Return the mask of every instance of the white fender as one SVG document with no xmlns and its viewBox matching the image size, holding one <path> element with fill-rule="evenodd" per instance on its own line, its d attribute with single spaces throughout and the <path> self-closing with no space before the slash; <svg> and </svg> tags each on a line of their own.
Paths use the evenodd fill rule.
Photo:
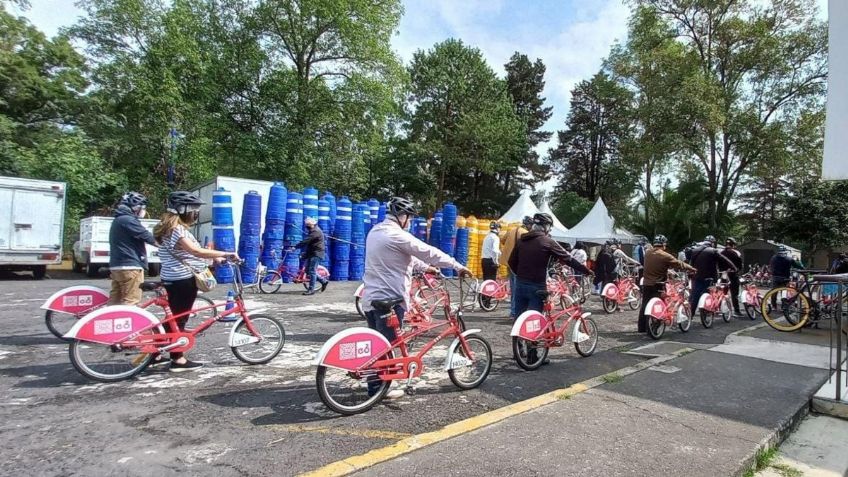
<svg viewBox="0 0 848 477">
<path fill-rule="evenodd" d="M 374 357 L 391 348 L 390 342 L 380 333 L 372 329 L 364 327 L 355 327 L 347 329 L 336 334 L 326 341 L 317 354 L 312 364 L 347 370 L 354 370 Z"/>
<path fill-rule="evenodd" d="M 228 344 L 231 347 L 236 347 L 259 342 L 259 338 L 250 334 L 241 333 L 235 332 L 240 323 L 245 320 L 240 316 L 233 324 L 229 333 Z"/>
<path fill-rule="evenodd" d="M 540 312 L 533 310 L 527 310 L 518 317 L 513 325 L 510 335 L 513 336 L 521 336 L 522 331 L 527 320 L 532 319 L 541 318 L 540 326 L 533 326 L 531 330 L 526 330 L 530 332 L 541 332 L 541 331 L 547 323 L 547 318 Z"/>
<path fill-rule="evenodd" d="M 707 300 L 710 296 L 708 292 L 704 292 L 699 299 L 697 307 L 697 309 L 702 309 L 706 307 L 706 302 Z"/>
<path fill-rule="evenodd" d="M 64 338 L 107 344 L 118 342 L 136 334 L 154 323 L 161 334 L 165 332 L 159 320 L 147 310 L 133 306 L 118 305 L 100 308 L 86 315 L 76 322 L 72 328 L 65 334 Z"/>
<path fill-rule="evenodd" d="M 445 361 L 444 371 L 454 369 L 472 364 L 471 360 L 463 356 L 455 355 L 455 351 L 460 344 L 459 338 L 455 338 L 449 347 Z M 463 337 L 467 337 L 472 334 L 480 333 L 482 329 L 468 329 L 460 335 Z"/>
<path fill-rule="evenodd" d="M 666 305 L 664 301 L 657 297 L 653 297 L 647 304 L 645 310 L 646 314 L 653 317 L 658 319 L 662 318 L 666 310 Z"/>
<path fill-rule="evenodd" d="M 359 285 L 354 293 L 354 297 L 362 298 L 364 294 L 364 283 L 363 283 Z"/>
<path fill-rule="evenodd" d="M 571 336 L 570 338 L 573 343 L 579 343 L 590 339 L 590 335 L 588 335 L 579 330 L 579 322 L 575 322 L 571 328 Z M 588 318 L 592 314 L 589 312 L 584 312 L 581 316 L 582 320 Z"/>
<path fill-rule="evenodd" d="M 109 292 L 101 288 L 90 286 L 73 286 L 62 289 L 56 292 L 49 297 L 40 308 L 46 310 L 50 310 L 60 312 L 82 312 L 94 306 L 98 306 L 107 302 L 109 298 Z M 72 308 L 77 311 L 71 311 Z"/>
<path fill-rule="evenodd" d="M 603 288 L 601 294 L 604 297 L 611 299 L 615 298 L 618 292 L 618 287 L 613 283 L 607 283 Z"/>
</svg>

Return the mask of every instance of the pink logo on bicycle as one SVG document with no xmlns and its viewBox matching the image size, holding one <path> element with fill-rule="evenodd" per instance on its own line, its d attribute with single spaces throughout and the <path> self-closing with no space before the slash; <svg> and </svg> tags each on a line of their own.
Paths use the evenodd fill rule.
<svg viewBox="0 0 848 477">
<path fill-rule="evenodd" d="M 362 365 L 372 358 L 381 354 L 388 349 L 388 345 L 385 339 L 375 331 L 369 332 L 355 332 L 346 336 L 340 337 L 329 349 L 323 357 L 322 364 L 343 369 L 348 369 L 353 370 Z"/>
<path fill-rule="evenodd" d="M 83 313 L 100 306 L 104 305 L 108 300 L 108 296 L 104 291 L 91 287 L 73 287 L 56 294 L 42 307 L 54 311 L 75 314 Z"/>
<path fill-rule="evenodd" d="M 121 311 L 104 312 L 83 326 L 78 332 L 76 337 L 84 341 L 103 342 L 111 343 L 125 338 L 131 334 L 143 329 L 151 324 L 148 318 L 140 314 L 121 310 Z"/>
</svg>

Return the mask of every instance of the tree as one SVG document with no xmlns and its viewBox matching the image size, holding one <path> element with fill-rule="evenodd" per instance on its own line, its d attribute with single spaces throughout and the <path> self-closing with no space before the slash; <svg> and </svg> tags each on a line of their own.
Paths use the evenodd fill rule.
<svg viewBox="0 0 848 477">
<path fill-rule="evenodd" d="M 815 4 L 809 0 L 772 0 L 765 2 L 730 0 L 639 0 L 638 5 L 649 8 L 658 15 L 689 53 L 696 55 L 698 67 L 684 79 L 677 90 L 688 100 L 675 108 L 681 116 L 693 119 L 692 126 L 684 135 L 681 151 L 694 158 L 701 166 L 707 181 L 708 225 L 716 230 L 720 216 L 726 213 L 742 180 L 758 163 L 770 161 L 767 153 L 777 137 L 783 134 L 784 119 L 793 117 L 800 108 L 822 103 L 826 79 L 827 25 L 815 19 Z"/>
<path fill-rule="evenodd" d="M 572 191 L 566 191 L 558 196 L 554 201 L 552 210 L 556 216 L 564 226 L 571 228 L 579 223 L 593 207 L 594 203 Z"/>
<path fill-rule="evenodd" d="M 801 184 L 789 195 L 783 199 L 781 205 L 785 212 L 777 222 L 778 240 L 799 246 L 812 255 L 818 250 L 843 246 L 848 240 L 848 208 L 844 207 L 848 199 L 848 184 L 844 181 L 832 182 L 816 180 Z"/>
<path fill-rule="evenodd" d="M 631 131 L 630 121 L 632 96 L 630 92 L 618 84 L 604 72 L 599 72 L 590 80 L 580 82 L 572 91 L 571 107 L 566 123 L 566 129 L 558 132 L 558 146 L 549 151 L 549 162 L 553 170 L 560 177 L 556 193 L 573 192 L 593 203 L 600 196 L 613 208 L 622 207 L 632 195 L 634 176 L 622 153 L 622 145 L 628 141 Z"/>
<path fill-rule="evenodd" d="M 447 200 L 452 200 L 469 210 L 482 213 L 498 212 L 511 198 L 503 190 L 492 186 L 497 176 L 518 169 L 521 152 L 526 150 L 525 126 L 515 112 L 506 90 L 506 85 L 486 63 L 478 49 L 468 47 L 458 40 L 451 39 L 435 45 L 432 50 L 416 52 L 409 67 L 411 85 L 408 107 L 412 110 L 408 126 L 408 140 L 411 153 L 422 160 L 423 173 L 433 178 L 436 190 L 428 205 L 433 208 Z"/>
<path fill-rule="evenodd" d="M 545 85 L 544 76 L 546 69 L 540 58 L 531 63 L 527 55 L 515 52 L 505 65 L 507 89 L 517 115 L 525 123 L 526 137 L 526 147 L 520 159 L 520 169 L 514 173 L 510 171 L 503 175 L 504 191 L 512 191 L 514 181 L 521 189 L 525 186 L 538 184 L 547 180 L 549 175 L 549 167 L 545 164 L 541 163 L 539 155 L 534 148 L 541 142 L 547 142 L 551 137 L 553 133 L 540 130 L 551 116 L 553 107 L 544 107 L 545 99 L 542 95 Z"/>
</svg>

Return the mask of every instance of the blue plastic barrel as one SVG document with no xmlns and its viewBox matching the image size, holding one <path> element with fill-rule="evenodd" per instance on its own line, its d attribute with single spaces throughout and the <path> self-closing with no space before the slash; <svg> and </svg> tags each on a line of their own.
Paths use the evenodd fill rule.
<svg viewBox="0 0 848 477">
<path fill-rule="evenodd" d="M 278 269 L 282 259 L 282 251 L 285 235 L 285 223 L 288 192 L 284 185 L 279 182 L 275 182 L 271 187 L 269 193 L 268 205 L 266 210 L 265 227 L 262 238 L 262 248 L 261 263 L 271 270 Z"/>
<path fill-rule="evenodd" d="M 303 197 L 301 193 L 289 191 L 287 199 L 286 213 L 285 232 L 284 242 L 286 246 L 293 246 L 302 240 L 303 236 Z"/>
<path fill-rule="evenodd" d="M 212 224 L 222 226 L 233 226 L 234 224 L 232 209 L 232 200 L 231 193 L 222 187 L 213 192 L 212 203 Z"/>
<path fill-rule="evenodd" d="M 334 237 L 338 240 L 334 240 L 332 244 L 332 254 L 331 279 L 345 282 L 349 277 L 350 259 L 351 252 L 352 214 L 353 204 L 347 197 L 343 196 L 336 201 L 336 206 L 337 214 L 334 229 Z"/>
<path fill-rule="evenodd" d="M 324 240 L 325 250 L 324 257 L 320 263 L 329 269 L 331 264 L 330 255 L 330 241 L 328 229 L 329 229 L 329 205 L 326 200 L 320 199 L 318 202 L 318 226 L 324 234 Z"/>
</svg>

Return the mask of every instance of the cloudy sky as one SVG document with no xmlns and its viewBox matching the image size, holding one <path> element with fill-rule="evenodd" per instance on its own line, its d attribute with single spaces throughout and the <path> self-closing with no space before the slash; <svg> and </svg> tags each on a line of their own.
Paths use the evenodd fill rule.
<svg viewBox="0 0 848 477">
<path fill-rule="evenodd" d="M 429 48 L 436 43 L 452 37 L 460 38 L 466 43 L 480 48 L 490 65 L 500 74 L 504 75 L 503 66 L 515 50 L 526 54 L 532 59 L 541 58 L 547 67 L 545 96 L 554 113 L 544 128 L 551 131 L 563 128 L 568 109 L 570 89 L 580 80 L 588 78 L 598 70 L 613 42 L 625 39 L 629 7 L 621 0 L 404 0 L 405 13 L 393 42 L 394 47 L 404 62 L 408 62 L 416 50 Z M 31 0 L 31 9 L 21 13 L 49 35 L 55 34 L 60 27 L 72 24 L 81 13 L 73 4 L 72 0 Z M 816 0 L 822 10 L 822 17 L 826 17 L 826 0 Z M 543 153 L 549 145 L 541 145 L 539 153 Z"/>
</svg>

